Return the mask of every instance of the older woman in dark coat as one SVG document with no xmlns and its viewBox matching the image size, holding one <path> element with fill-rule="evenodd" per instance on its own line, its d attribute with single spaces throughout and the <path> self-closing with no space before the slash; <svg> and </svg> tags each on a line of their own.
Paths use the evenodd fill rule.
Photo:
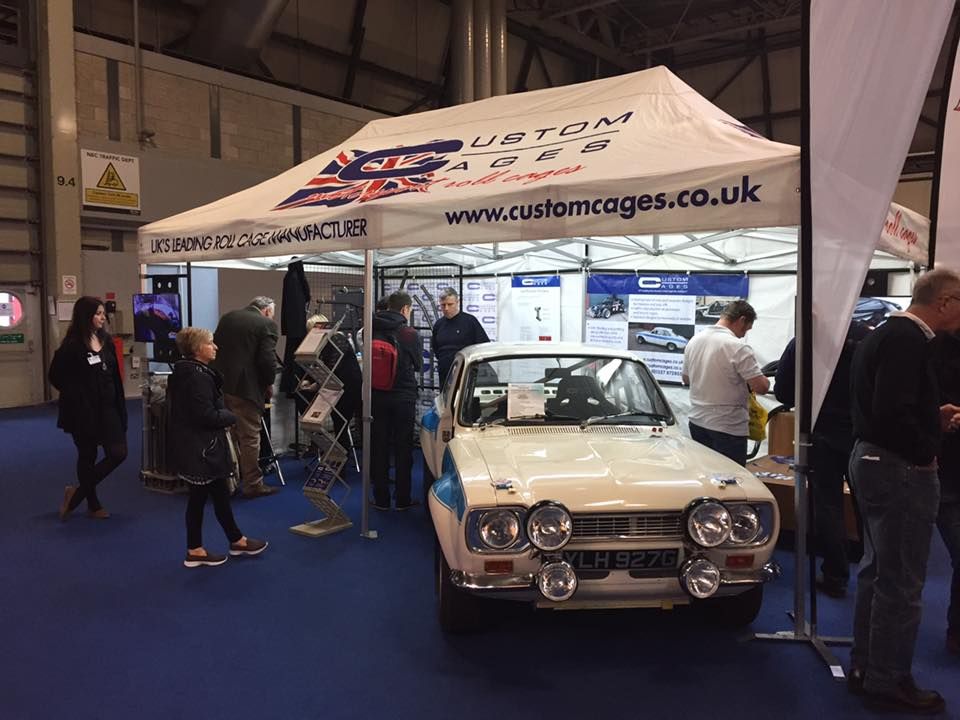
<svg viewBox="0 0 960 720">
<path fill-rule="evenodd" d="M 111 514 L 101 505 L 95 487 L 127 457 L 127 415 L 118 361 L 112 339 L 106 330 L 106 317 L 103 303 L 97 297 L 83 296 L 74 305 L 71 323 L 61 344 L 55 353 L 49 369 L 49 382 L 60 392 L 58 426 L 71 435 L 78 451 L 77 472 L 78 485 L 66 485 L 59 519 L 64 520 L 85 499 L 90 516 L 105 520 Z M 104 450 L 104 458 L 97 462 L 100 447 Z"/>
<path fill-rule="evenodd" d="M 189 498 L 186 512 L 187 550 L 184 565 L 189 568 L 224 564 L 228 556 L 208 552 L 202 544 L 202 525 L 204 508 L 208 495 L 212 498 L 216 516 L 229 541 L 229 554 L 233 556 L 257 555 L 267 547 L 266 541 L 245 537 L 236 524 L 230 505 L 230 490 L 228 482 L 233 470 L 226 429 L 236 422 L 236 418 L 224 405 L 221 374 L 207 364 L 216 357 L 217 347 L 209 330 L 188 327 L 177 333 L 176 344 L 184 359 L 176 363 L 168 384 L 167 395 L 169 407 L 168 457 L 173 469 L 189 486 Z"/>
</svg>

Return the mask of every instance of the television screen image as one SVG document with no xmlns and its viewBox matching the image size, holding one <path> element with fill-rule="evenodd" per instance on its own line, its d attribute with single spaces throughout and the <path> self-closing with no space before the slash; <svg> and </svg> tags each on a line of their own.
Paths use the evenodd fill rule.
<svg viewBox="0 0 960 720">
<path fill-rule="evenodd" d="M 172 341 L 182 326 L 180 302 L 180 296 L 176 294 L 134 294 L 133 299 L 133 305 L 134 337 L 137 342 L 155 342 Z"/>
</svg>

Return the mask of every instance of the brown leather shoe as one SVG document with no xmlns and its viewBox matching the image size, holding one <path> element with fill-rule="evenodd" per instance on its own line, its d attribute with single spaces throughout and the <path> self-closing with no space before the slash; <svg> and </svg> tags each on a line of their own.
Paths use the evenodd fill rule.
<svg viewBox="0 0 960 720">
<path fill-rule="evenodd" d="M 101 507 L 101 508 L 95 511 L 89 511 L 88 514 L 89 517 L 97 519 L 106 519 L 110 517 L 110 513 L 105 509 Z"/>
<path fill-rule="evenodd" d="M 866 691 L 863 697 L 863 702 L 868 709 L 884 712 L 896 712 L 922 714 L 936 714 L 942 712 L 945 708 L 944 698 L 936 691 L 918 688 L 909 675 L 888 691 L 881 693 Z"/>
<path fill-rule="evenodd" d="M 62 522 L 66 520 L 70 512 L 70 502 L 77 489 L 76 486 L 69 485 L 65 487 L 63 501 L 59 511 L 59 517 Z"/>
<path fill-rule="evenodd" d="M 261 485 L 251 490 L 243 490 L 241 494 L 244 499 L 254 499 L 260 497 L 268 496 L 277 493 L 279 489 L 271 486 Z"/>
</svg>

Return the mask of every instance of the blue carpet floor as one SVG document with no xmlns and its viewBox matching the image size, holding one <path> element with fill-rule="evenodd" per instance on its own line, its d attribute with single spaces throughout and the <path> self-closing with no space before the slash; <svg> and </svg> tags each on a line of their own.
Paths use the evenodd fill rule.
<svg viewBox="0 0 960 720">
<path fill-rule="evenodd" d="M 422 507 L 407 513 L 371 513 L 378 541 L 359 537 L 359 480 L 346 505 L 356 527 L 331 537 L 310 539 L 291 534 L 287 527 L 319 516 L 300 493 L 301 466 L 293 460 L 285 465 L 289 485 L 273 497 L 233 503 L 243 532 L 270 540 L 270 549 L 258 558 L 233 559 L 221 568 L 183 569 L 185 498 L 147 492 L 139 485 L 139 412 L 131 406 L 130 459 L 102 485 L 101 499 L 114 516 L 105 522 L 90 519 L 81 511 L 62 525 L 56 515 L 64 485 L 73 481 L 74 447 L 58 429 L 50 407 L 0 412 L 0 548 L 0 639 L 4 661 L 0 677 L 0 720 L 176 719 L 491 718 L 871 717 L 830 675 L 809 647 L 742 641 L 739 633 L 702 627 L 682 612 L 634 611 L 580 613 L 509 611 L 485 634 L 446 638 L 437 627 L 433 591 L 433 542 Z M 915 668 L 918 680 L 945 693 L 950 711 L 960 714 L 959 662 L 946 654 L 942 643 L 949 565 L 939 537 L 934 544 Z M 786 576 L 768 589 L 756 631 L 788 629 L 786 611 L 792 607 L 792 555 L 778 552 Z M 849 631 L 853 600 L 820 602 L 822 635 L 844 635 Z M 209 509 L 205 524 L 205 545 L 223 551 L 226 543 Z"/>
</svg>

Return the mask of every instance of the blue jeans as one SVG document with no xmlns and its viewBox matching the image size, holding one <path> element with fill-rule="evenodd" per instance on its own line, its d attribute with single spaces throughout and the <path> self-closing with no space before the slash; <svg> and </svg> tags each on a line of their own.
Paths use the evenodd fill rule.
<svg viewBox="0 0 960 720">
<path fill-rule="evenodd" d="M 864 523 L 864 554 L 859 568 L 854 620 L 854 643 L 851 653 L 851 664 L 865 671 L 865 689 L 869 692 L 888 692 L 910 674 L 921 615 L 921 595 L 926 576 L 931 538 L 939 506 L 939 482 L 936 470 L 921 468 L 906 462 L 898 455 L 871 443 L 857 441 L 850 458 L 850 476 Z"/>
<path fill-rule="evenodd" d="M 740 465 L 746 466 L 747 444 L 747 437 L 734 435 L 718 431 L 710 430 L 689 422 L 689 431 L 693 440 L 710 448 L 729 458 Z"/>
<path fill-rule="evenodd" d="M 947 633 L 952 636 L 960 638 L 960 488 L 955 477 L 951 482 L 943 484 L 941 488 L 941 497 L 937 523 L 938 529 L 950 555 L 953 571 L 949 606 L 947 616 Z"/>
</svg>

